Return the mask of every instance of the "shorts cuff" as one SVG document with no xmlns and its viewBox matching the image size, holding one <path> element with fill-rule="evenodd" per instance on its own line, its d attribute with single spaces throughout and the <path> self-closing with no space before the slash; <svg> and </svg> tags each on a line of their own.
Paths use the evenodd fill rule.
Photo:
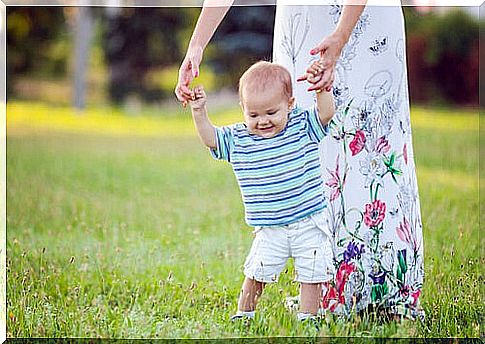
<svg viewBox="0 0 485 344">
<path fill-rule="evenodd" d="M 279 275 L 266 276 L 263 276 L 259 274 L 255 274 L 249 271 L 246 271 L 245 269 L 244 274 L 246 278 L 252 279 L 258 282 L 265 283 L 274 283 L 278 282 Z"/>
<path fill-rule="evenodd" d="M 293 280 L 300 283 L 311 284 L 315 284 L 328 282 L 332 280 L 333 280 L 333 276 L 321 276 L 323 277 L 305 278 L 300 278 L 298 277 Z"/>
</svg>

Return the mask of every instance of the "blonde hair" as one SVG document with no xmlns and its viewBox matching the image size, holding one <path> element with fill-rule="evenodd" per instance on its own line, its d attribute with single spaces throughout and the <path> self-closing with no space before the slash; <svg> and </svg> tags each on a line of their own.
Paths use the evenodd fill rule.
<svg viewBox="0 0 485 344">
<path fill-rule="evenodd" d="M 259 61 L 251 66 L 244 72 L 239 81 L 239 96 L 241 103 L 244 98 L 244 90 L 250 87 L 253 92 L 261 92 L 271 87 L 280 87 L 283 95 L 289 99 L 291 98 L 293 94 L 292 89 L 291 76 L 288 70 L 281 65 L 265 61 Z"/>
</svg>

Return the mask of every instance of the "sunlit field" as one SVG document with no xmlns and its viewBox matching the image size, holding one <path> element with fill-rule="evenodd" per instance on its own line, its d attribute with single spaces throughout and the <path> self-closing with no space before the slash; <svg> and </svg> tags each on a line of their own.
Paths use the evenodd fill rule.
<svg viewBox="0 0 485 344">
<path fill-rule="evenodd" d="M 234 313 L 242 279 L 242 264 L 252 241 L 251 229 L 244 224 L 242 202 L 230 165 L 213 160 L 206 149 L 199 144 L 188 110 L 156 111 L 152 109 L 131 117 L 112 107 L 77 113 L 69 108 L 15 102 L 7 106 L 7 336 L 15 337 L 201 338 L 279 336 L 478 337 L 484 334 L 480 326 L 484 310 L 480 290 L 483 280 L 480 274 L 484 261 L 479 249 L 485 243 L 479 235 L 479 152 L 478 111 L 412 108 L 414 145 L 424 230 L 425 280 L 421 302 L 427 316 L 424 321 L 384 323 L 366 318 L 356 318 L 349 321 L 328 317 L 317 334 L 312 326 L 299 323 L 283 303 L 285 297 L 297 295 L 298 287 L 292 280 L 293 266 L 282 276 L 278 284 L 269 286 L 262 297 L 255 320 L 248 325 L 231 323 L 228 318 Z M 221 125 L 240 120 L 238 108 L 214 110 L 214 123 Z"/>
</svg>

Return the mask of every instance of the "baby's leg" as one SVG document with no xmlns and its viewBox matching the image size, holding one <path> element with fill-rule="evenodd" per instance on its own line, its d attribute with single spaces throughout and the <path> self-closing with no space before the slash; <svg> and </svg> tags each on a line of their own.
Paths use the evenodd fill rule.
<svg viewBox="0 0 485 344">
<path fill-rule="evenodd" d="M 321 293 L 322 291 L 322 287 L 321 283 L 301 283 L 300 292 L 300 313 L 316 315 L 318 311 L 319 307 Z"/>
<path fill-rule="evenodd" d="M 260 296 L 262 295 L 264 284 L 263 282 L 259 282 L 253 279 L 246 277 L 244 281 L 238 303 L 238 310 L 243 312 L 247 312 L 254 311 Z"/>
</svg>

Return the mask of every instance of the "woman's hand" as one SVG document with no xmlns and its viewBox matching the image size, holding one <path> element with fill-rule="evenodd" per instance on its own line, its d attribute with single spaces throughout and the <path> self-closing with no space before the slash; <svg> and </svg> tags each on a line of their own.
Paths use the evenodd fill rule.
<svg viewBox="0 0 485 344">
<path fill-rule="evenodd" d="M 195 97 L 195 93 L 188 87 L 194 78 L 198 77 L 199 73 L 199 66 L 202 59 L 203 49 L 199 47 L 189 50 L 180 67 L 178 77 L 178 82 L 175 89 L 175 94 L 184 107 L 186 106 L 189 100 L 193 100 Z"/>
<path fill-rule="evenodd" d="M 306 70 L 306 74 L 298 78 L 297 81 L 301 81 L 305 80 L 312 83 L 308 91 L 320 90 L 324 90 L 328 92 L 331 90 L 335 76 L 335 65 L 347 40 L 343 37 L 334 32 L 330 35 L 326 37 L 316 46 L 309 53 L 313 55 L 320 54 L 320 59 L 319 61 L 323 69 L 323 75 L 315 82 L 316 79 L 309 78 L 310 68 Z"/>
</svg>

